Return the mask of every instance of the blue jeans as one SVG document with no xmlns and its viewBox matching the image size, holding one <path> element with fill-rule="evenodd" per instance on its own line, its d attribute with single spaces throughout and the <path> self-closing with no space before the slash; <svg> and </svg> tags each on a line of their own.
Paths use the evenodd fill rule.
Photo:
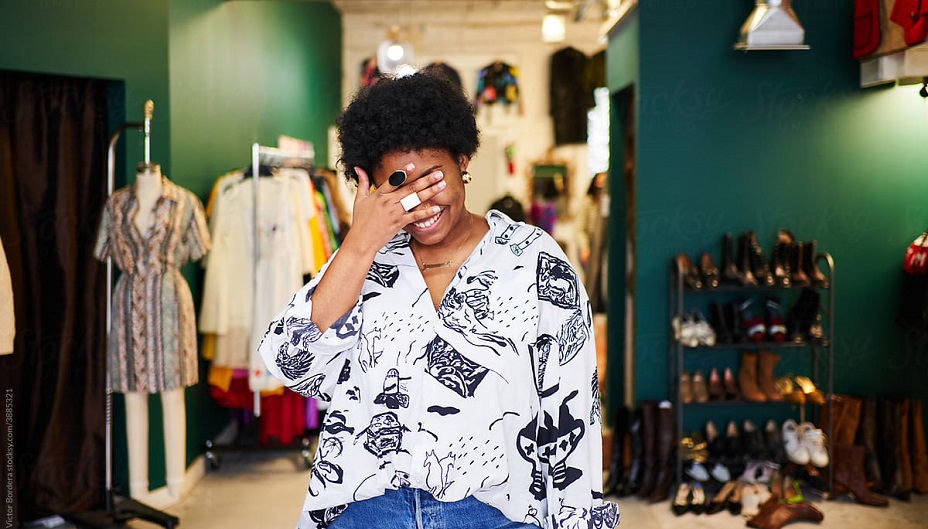
<svg viewBox="0 0 928 529">
<path fill-rule="evenodd" d="M 428 491 L 406 487 L 395 490 L 387 490 L 383 496 L 350 503 L 344 512 L 329 525 L 329 529 L 539 529 L 536 525 L 519 523 L 509 520 L 497 509 L 470 497 L 454 502 L 442 502 L 434 498 Z"/>
</svg>

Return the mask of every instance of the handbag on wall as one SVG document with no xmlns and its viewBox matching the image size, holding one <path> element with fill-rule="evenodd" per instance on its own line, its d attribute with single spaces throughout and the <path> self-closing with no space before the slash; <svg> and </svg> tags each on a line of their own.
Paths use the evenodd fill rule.
<svg viewBox="0 0 928 529">
<path fill-rule="evenodd" d="M 910 46 L 924 42 L 928 36 L 928 0 L 896 0 L 890 15 L 890 20 L 903 28 L 905 43 Z"/>
<path fill-rule="evenodd" d="M 897 318 L 898 324 L 904 329 L 920 340 L 928 340 L 928 230 L 914 240 L 905 251 L 903 262 L 903 271 L 899 294 L 899 304 Z"/>
</svg>

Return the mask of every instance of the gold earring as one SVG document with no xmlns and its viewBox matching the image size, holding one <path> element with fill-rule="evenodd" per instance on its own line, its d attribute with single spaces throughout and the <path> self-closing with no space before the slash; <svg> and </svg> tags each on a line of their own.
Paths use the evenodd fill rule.
<svg viewBox="0 0 928 529">
<path fill-rule="evenodd" d="M 464 184 L 469 184 L 472 180 L 472 175 L 468 172 L 466 171 L 462 173 L 462 180 Z"/>
</svg>

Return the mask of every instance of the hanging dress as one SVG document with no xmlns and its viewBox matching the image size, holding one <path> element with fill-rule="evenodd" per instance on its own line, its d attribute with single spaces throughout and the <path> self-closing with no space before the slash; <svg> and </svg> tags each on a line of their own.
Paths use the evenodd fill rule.
<svg viewBox="0 0 928 529">
<path fill-rule="evenodd" d="M 139 207 L 134 184 L 115 191 L 105 204 L 94 252 L 95 257 L 101 261 L 111 256 L 114 263 L 122 272 L 114 288 L 112 303 L 112 330 L 108 345 L 108 386 L 112 391 L 155 393 L 196 384 L 198 380 L 196 323 L 193 302 L 189 286 L 179 270 L 187 261 L 200 259 L 209 251 L 210 239 L 202 204 L 194 194 L 162 178 L 162 193 L 153 210 L 151 224 L 142 235 L 134 222 Z"/>
</svg>

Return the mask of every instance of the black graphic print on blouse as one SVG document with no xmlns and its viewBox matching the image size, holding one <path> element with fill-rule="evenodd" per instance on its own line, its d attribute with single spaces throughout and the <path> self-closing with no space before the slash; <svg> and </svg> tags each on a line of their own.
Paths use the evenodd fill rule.
<svg viewBox="0 0 928 529">
<path fill-rule="evenodd" d="M 490 298 L 490 288 L 497 279 L 496 274 L 490 271 L 485 271 L 473 276 L 467 277 L 465 281 L 466 288 L 458 289 L 457 286 L 451 287 L 439 305 L 438 316 L 447 327 L 458 332 L 473 346 L 488 348 L 499 356 L 503 353 L 501 349 L 518 354 L 515 346 L 510 339 L 489 332 L 486 321 L 494 319 L 495 315 L 491 309 Z"/>
<path fill-rule="evenodd" d="M 548 301 L 556 306 L 567 309 L 574 308 L 579 308 L 579 300 L 578 281 L 569 264 L 565 261 L 544 252 L 539 252 L 536 274 L 539 300 Z"/>
</svg>

